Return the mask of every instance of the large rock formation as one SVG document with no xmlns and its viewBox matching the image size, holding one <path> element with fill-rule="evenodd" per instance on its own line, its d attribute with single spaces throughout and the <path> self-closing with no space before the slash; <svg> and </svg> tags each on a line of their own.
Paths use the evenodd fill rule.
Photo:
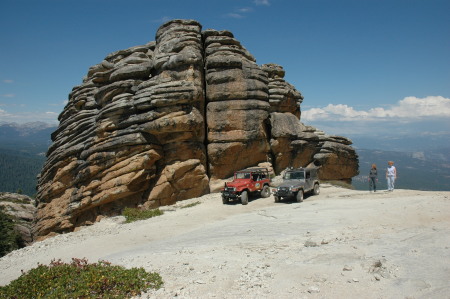
<svg viewBox="0 0 450 299">
<path fill-rule="evenodd" d="M 303 97 L 294 87 L 285 81 L 283 67 L 273 64 L 258 66 L 255 59 L 229 31 L 202 30 L 201 25 L 194 20 L 173 20 L 162 25 L 157 32 L 155 41 L 110 54 L 100 63 L 90 68 L 81 85 L 73 88 L 67 105 L 59 117 L 60 125 L 52 135 L 53 143 L 47 154 L 47 161 L 39 178 L 38 195 L 37 234 L 41 236 L 74 230 L 78 226 L 89 224 L 104 216 L 119 214 L 124 207 L 141 205 L 148 208 L 169 204 L 216 190 L 217 183 L 239 169 L 270 161 L 277 173 L 288 166 L 299 167 L 313 163 L 321 168 L 321 177 L 328 179 L 349 179 L 357 174 L 358 164 L 355 152 L 346 138 L 328 136 L 300 122 L 300 107 Z"/>
</svg>

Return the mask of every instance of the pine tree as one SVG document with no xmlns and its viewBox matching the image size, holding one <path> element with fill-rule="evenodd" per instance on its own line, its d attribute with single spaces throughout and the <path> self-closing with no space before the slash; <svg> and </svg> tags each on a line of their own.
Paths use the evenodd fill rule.
<svg viewBox="0 0 450 299">
<path fill-rule="evenodd" d="M 7 214 L 3 211 L 3 207 L 0 206 L 0 257 L 5 255 L 12 251 L 21 247 L 22 241 L 20 235 L 16 231 L 14 227 L 14 222 L 12 218 Z"/>
</svg>

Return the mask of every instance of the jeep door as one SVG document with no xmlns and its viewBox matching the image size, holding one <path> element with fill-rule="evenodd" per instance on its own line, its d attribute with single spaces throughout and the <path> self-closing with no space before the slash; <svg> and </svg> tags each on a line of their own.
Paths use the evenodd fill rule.
<svg viewBox="0 0 450 299">
<path fill-rule="evenodd" d="M 313 180 L 311 178 L 311 173 L 308 169 L 305 174 L 305 192 L 307 192 L 311 190 L 312 190 L 313 186 Z"/>
</svg>

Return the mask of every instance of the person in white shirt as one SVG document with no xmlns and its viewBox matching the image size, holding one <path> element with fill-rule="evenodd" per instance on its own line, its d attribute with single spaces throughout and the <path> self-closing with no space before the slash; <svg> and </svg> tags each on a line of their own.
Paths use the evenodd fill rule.
<svg viewBox="0 0 450 299">
<path fill-rule="evenodd" d="M 394 189 L 394 184 L 397 177 L 396 167 L 394 166 L 394 162 L 392 161 L 388 161 L 388 167 L 386 171 L 386 177 L 387 181 L 388 191 L 393 191 Z"/>
</svg>

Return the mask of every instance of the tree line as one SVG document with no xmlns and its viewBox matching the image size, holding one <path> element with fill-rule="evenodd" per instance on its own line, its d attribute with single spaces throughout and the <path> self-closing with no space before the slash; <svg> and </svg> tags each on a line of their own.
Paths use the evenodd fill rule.
<svg viewBox="0 0 450 299">
<path fill-rule="evenodd" d="M 23 155 L 19 153 L 15 153 L 8 151 L 0 150 L 0 192 L 7 192 L 20 193 L 34 197 L 36 193 L 37 177 L 41 170 L 45 161 L 45 157 L 36 155 L 33 156 L 29 155 Z"/>
</svg>

